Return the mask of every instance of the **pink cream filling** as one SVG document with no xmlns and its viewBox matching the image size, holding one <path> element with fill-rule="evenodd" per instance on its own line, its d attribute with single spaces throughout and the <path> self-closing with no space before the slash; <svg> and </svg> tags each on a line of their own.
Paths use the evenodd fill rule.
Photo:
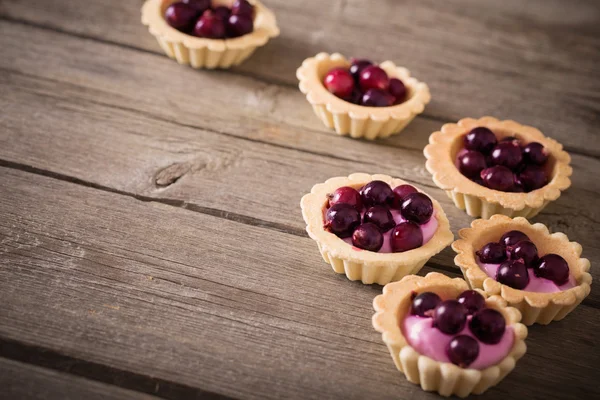
<svg viewBox="0 0 600 400">
<path fill-rule="evenodd" d="M 535 276 L 532 268 L 528 268 L 529 282 L 527 286 L 523 290 L 532 292 L 545 293 L 550 293 L 563 291 L 571 288 L 577 285 L 576 281 L 572 275 L 569 276 L 569 280 L 565 284 L 558 286 L 553 281 Z M 482 270 L 491 278 L 496 279 L 496 274 L 497 270 L 501 264 L 491 264 L 483 263 L 476 259 L 477 263 Z"/>
<path fill-rule="evenodd" d="M 419 225 L 423 236 L 423 245 L 427 243 L 434 235 L 437 230 L 438 226 L 438 222 L 436 216 L 435 210 L 429 221 L 424 224 Z M 390 242 L 390 235 L 393 228 L 388 231 L 383 233 L 384 242 L 381 248 L 377 253 L 392 253 Z M 389 209 L 392 215 L 396 224 L 407 221 L 401 214 L 399 210 Z M 352 246 L 352 236 L 347 238 L 343 238 L 344 241 Z M 364 215 L 365 211 L 361 212 L 361 220 Z M 354 247 L 355 250 L 363 250 L 358 248 Z"/>
<path fill-rule="evenodd" d="M 467 323 L 464 329 L 459 333 L 455 335 L 449 335 L 432 326 L 433 318 L 410 315 L 404 319 L 402 328 L 404 336 L 410 345 L 419 353 L 440 362 L 451 362 L 446 353 L 446 348 L 451 340 L 458 335 L 467 335 L 476 339 L 479 344 L 479 354 L 473 363 L 468 366 L 469 368 L 481 370 L 496 364 L 503 360 L 508 354 L 513 345 L 514 339 L 514 334 L 511 326 L 507 326 L 503 336 L 499 343 L 491 345 L 480 342 L 470 331 Z M 470 321 L 471 317 L 470 315 L 467 320 Z"/>
</svg>

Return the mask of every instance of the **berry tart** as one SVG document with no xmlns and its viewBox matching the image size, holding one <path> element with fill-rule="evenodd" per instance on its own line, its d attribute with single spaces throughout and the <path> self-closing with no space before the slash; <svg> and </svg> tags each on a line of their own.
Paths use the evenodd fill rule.
<svg viewBox="0 0 600 400">
<path fill-rule="evenodd" d="M 328 128 L 333 129 L 340 135 L 349 135 L 353 138 L 363 138 L 371 140 L 386 137 L 399 132 L 411 122 L 415 116 L 423 112 L 425 105 L 431 100 L 428 86 L 412 77 L 407 69 L 396 65 L 389 60 L 377 65 L 365 59 L 348 60 L 339 54 L 320 53 L 314 57 L 306 59 L 297 71 L 300 89 L 312 106 L 316 114 Z"/>
<path fill-rule="evenodd" d="M 469 228 L 461 229 L 459 233 L 460 239 L 454 242 L 452 246 L 456 253 L 455 262 L 460 268 L 472 288 L 482 289 L 489 295 L 499 295 L 523 314 L 523 321 L 527 326 L 534 323 L 547 324 L 555 320 L 561 320 L 577 306 L 590 293 L 592 278 L 588 272 L 590 267 L 589 259 L 581 258 L 582 247 L 577 243 L 569 241 L 567 236 L 562 233 L 550 234 L 546 226 L 539 223 L 532 225 L 524 218 L 518 217 L 514 219 L 501 215 L 496 215 L 488 220 L 474 220 Z"/>
<path fill-rule="evenodd" d="M 400 279 L 406 275 L 418 272 L 429 259 L 449 245 L 454 239 L 449 227 L 449 222 L 439 203 L 406 182 L 383 175 L 372 175 L 357 173 L 349 176 L 332 178 L 323 183 L 315 185 L 310 192 L 301 199 L 301 206 L 308 234 L 316 242 L 325 261 L 331 265 L 336 273 L 345 274 L 351 280 L 360 280 L 366 284 L 378 283 L 382 285 Z"/>
<path fill-rule="evenodd" d="M 472 393 L 479 394 L 498 383 L 514 368 L 516 363 L 526 352 L 525 340 L 528 329 L 520 323 L 521 315 L 517 309 L 508 306 L 500 296 L 487 297 L 481 290 L 470 290 L 466 282 L 460 278 L 453 279 L 438 273 L 430 273 L 423 277 L 411 275 L 384 287 L 383 294 L 376 297 L 373 302 L 376 313 L 373 317 L 373 325 L 387 345 L 396 366 L 409 381 L 420 385 L 425 391 L 435 391 L 444 396 L 456 395 L 463 398 Z"/>
<path fill-rule="evenodd" d="M 195 68 L 228 68 L 241 63 L 251 55 L 257 48 L 266 44 L 269 39 L 280 35 L 274 14 L 257 0 L 146 0 L 142 8 L 142 23 L 148 27 L 151 34 L 155 36 L 160 46 L 169 57 L 175 59 L 181 64 L 189 64 Z"/>
<path fill-rule="evenodd" d="M 490 218 L 493 214 L 501 214 L 513 217 L 533 218 L 549 203 L 557 199 L 571 184 L 569 177 L 572 173 L 569 154 L 564 151 L 560 143 L 543 135 L 538 129 L 509 120 L 501 121 L 491 117 L 484 117 L 478 120 L 466 118 L 455 124 L 445 124 L 441 130 L 432 134 L 424 151 L 427 160 L 426 166 L 437 186 L 443 189 L 459 208 L 465 210 L 472 217 Z"/>
</svg>

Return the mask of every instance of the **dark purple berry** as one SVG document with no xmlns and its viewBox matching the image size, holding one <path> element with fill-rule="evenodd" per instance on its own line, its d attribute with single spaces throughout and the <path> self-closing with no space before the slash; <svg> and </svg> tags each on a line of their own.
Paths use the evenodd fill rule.
<svg viewBox="0 0 600 400">
<path fill-rule="evenodd" d="M 547 254 L 539 259 L 539 262 L 534 267 L 534 274 L 539 277 L 551 280 L 557 285 L 562 285 L 568 282 L 569 278 L 569 268 L 568 264 L 564 258 L 556 254 Z"/>
<path fill-rule="evenodd" d="M 388 92 L 395 98 L 394 104 L 398 104 L 402 103 L 405 99 L 407 94 L 407 89 L 403 82 L 397 78 L 393 78 L 389 80 L 389 85 Z"/>
<path fill-rule="evenodd" d="M 444 333 L 449 334 L 458 334 L 464 327 L 466 325 L 468 312 L 466 307 L 456 300 L 446 300 L 439 304 L 435 309 L 433 316 L 433 326 L 437 328 Z"/>
<path fill-rule="evenodd" d="M 441 298 L 436 294 L 432 292 L 423 292 L 415 297 L 412 302 L 411 309 L 411 314 L 420 316 L 425 317 L 431 317 L 435 308 L 441 303 Z"/>
<path fill-rule="evenodd" d="M 503 234 L 500 240 L 500 243 L 502 243 L 508 248 L 512 248 L 512 246 L 516 245 L 519 241 L 529 240 L 529 237 L 524 233 L 520 231 L 516 230 L 512 230 Z"/>
<path fill-rule="evenodd" d="M 476 177 L 480 175 L 481 171 L 487 167 L 485 158 L 483 154 L 477 151 L 467 151 L 458 158 L 459 165 L 459 169 L 462 174 L 470 178 Z"/>
<path fill-rule="evenodd" d="M 407 195 L 414 193 L 418 193 L 418 190 L 412 186 L 407 184 L 403 185 L 401 185 L 394 188 L 393 191 L 395 198 L 393 204 L 393 208 L 400 209 L 402 201 Z"/>
<path fill-rule="evenodd" d="M 481 171 L 480 175 L 483 182 L 485 186 L 491 189 L 501 191 L 507 191 L 511 190 L 514 184 L 514 175 L 511 170 L 503 166 L 496 166 L 488 168 Z"/>
<path fill-rule="evenodd" d="M 254 13 L 254 7 L 246 0 L 236 0 L 233 4 L 231 8 L 231 13 L 233 14 L 240 15 L 244 14 L 253 17 Z"/>
<path fill-rule="evenodd" d="M 356 83 L 358 83 L 359 82 L 360 74 L 365 68 L 372 65 L 372 62 L 368 60 L 362 59 L 353 59 L 351 62 L 351 66 L 350 66 L 349 70 Z"/>
<path fill-rule="evenodd" d="M 401 204 L 400 210 L 403 217 L 408 220 L 421 224 L 427 223 L 433 214 L 433 204 L 430 198 L 426 195 L 422 193 L 413 193 L 404 197 Z"/>
<path fill-rule="evenodd" d="M 363 222 L 370 222 L 374 224 L 379 228 L 382 233 L 387 231 L 391 229 L 396 225 L 393 217 L 391 213 L 387 207 L 379 205 L 368 208 L 363 217 Z"/>
<path fill-rule="evenodd" d="M 542 165 L 547 161 L 548 157 L 548 153 L 546 149 L 545 149 L 543 145 L 537 142 L 532 142 L 523 147 L 523 156 L 525 161 L 531 164 Z"/>
<path fill-rule="evenodd" d="M 422 246 L 423 242 L 423 236 L 419 225 L 413 222 L 402 222 L 393 228 L 390 234 L 390 244 L 393 252 L 402 252 L 414 249 Z"/>
<path fill-rule="evenodd" d="M 335 204 L 326 211 L 325 220 L 325 228 L 341 238 L 350 237 L 356 227 L 360 224 L 361 220 L 360 214 L 353 206 L 346 204 Z"/>
<path fill-rule="evenodd" d="M 482 342 L 488 344 L 496 344 L 500 342 L 505 332 L 506 324 L 504 317 L 499 311 L 492 309 L 483 309 L 474 314 L 469 324 L 469 328 L 473 335 Z"/>
<path fill-rule="evenodd" d="M 477 311 L 485 307 L 485 298 L 478 292 L 474 290 L 467 290 L 461 293 L 457 299 L 457 301 L 465 306 L 469 314 L 472 314 Z"/>
<path fill-rule="evenodd" d="M 225 22 L 216 16 L 211 10 L 206 10 L 202 15 L 197 21 L 193 32 L 195 36 L 212 39 L 216 39 L 225 38 L 226 28 Z"/>
<path fill-rule="evenodd" d="M 476 360 L 479 354 L 479 343 L 473 337 L 466 335 L 458 335 L 449 342 L 446 348 L 446 354 L 452 363 L 462 368 L 466 368 L 467 367 Z"/>
<path fill-rule="evenodd" d="M 352 235 L 352 242 L 355 247 L 366 250 L 376 252 L 380 250 L 383 244 L 384 240 L 383 236 L 379 229 L 375 224 L 371 223 L 363 223 L 357 227 L 354 231 Z"/>
<path fill-rule="evenodd" d="M 368 89 L 363 95 L 361 101 L 361 105 L 368 107 L 387 107 L 393 105 L 394 99 L 390 94 L 383 90 L 374 88 L 372 89 Z"/>
<path fill-rule="evenodd" d="M 517 137 L 513 136 L 507 136 L 503 138 L 498 142 L 512 142 L 518 144 L 520 143 L 519 139 Z"/>
<path fill-rule="evenodd" d="M 231 10 L 228 7 L 224 6 L 218 6 L 213 9 L 214 14 L 219 18 L 224 21 L 228 20 L 231 14 Z"/>
<path fill-rule="evenodd" d="M 519 180 L 522 184 L 526 191 L 532 191 L 540 188 L 546 185 L 548 181 L 547 175 L 545 171 L 542 167 L 535 165 L 528 165 L 520 172 L 519 176 Z"/>
<path fill-rule="evenodd" d="M 330 195 L 328 195 L 329 201 L 329 206 L 332 206 L 336 204 L 347 204 L 352 206 L 358 210 L 356 211 L 362 211 L 362 200 L 360 195 L 358 191 L 351 187 L 345 186 L 337 189 Z"/>
<path fill-rule="evenodd" d="M 364 206 L 369 207 L 375 205 L 391 205 L 394 200 L 394 194 L 392 190 L 388 184 L 382 181 L 376 180 L 370 182 L 361 188 L 359 192 L 360 192 Z"/>
<path fill-rule="evenodd" d="M 528 240 L 524 240 L 519 242 L 512 248 L 511 253 L 511 258 L 514 260 L 522 260 L 527 267 L 533 268 L 534 264 L 538 258 L 538 253 L 537 248 L 534 243 Z"/>
<path fill-rule="evenodd" d="M 522 160 L 522 151 L 520 147 L 513 142 L 501 142 L 494 147 L 491 153 L 491 160 L 494 165 L 499 165 L 504 166 L 512 170 L 520 164 Z"/>
<path fill-rule="evenodd" d="M 496 275 L 496 280 L 500 283 L 516 289 L 523 290 L 529 283 L 529 277 L 526 265 L 522 261 L 516 260 L 508 260 L 501 264 L 498 269 Z"/>
<path fill-rule="evenodd" d="M 233 38 L 242 36 L 247 34 L 253 31 L 253 21 L 252 17 L 248 14 L 233 14 L 228 18 L 227 27 L 227 32 L 228 36 Z"/>
<path fill-rule="evenodd" d="M 466 149 L 471 150 L 477 151 L 485 154 L 489 153 L 494 147 L 497 143 L 497 139 L 495 135 L 492 131 L 485 127 L 476 127 L 469 132 L 464 138 L 464 144 Z"/>
<path fill-rule="evenodd" d="M 482 263 L 500 263 L 506 260 L 507 257 L 506 252 L 506 247 L 501 243 L 494 242 L 490 242 L 482 247 L 476 254 L 479 258 Z"/>
<path fill-rule="evenodd" d="M 211 1 L 209 0 L 182 0 L 182 2 L 188 5 L 195 10 L 196 14 L 196 15 L 200 15 L 205 11 L 211 7 Z"/>
<path fill-rule="evenodd" d="M 180 2 L 171 5 L 166 9 L 165 14 L 165 19 L 170 26 L 178 30 L 183 31 L 188 31 L 192 28 L 195 21 L 197 15 L 195 10 L 188 5 Z"/>
</svg>

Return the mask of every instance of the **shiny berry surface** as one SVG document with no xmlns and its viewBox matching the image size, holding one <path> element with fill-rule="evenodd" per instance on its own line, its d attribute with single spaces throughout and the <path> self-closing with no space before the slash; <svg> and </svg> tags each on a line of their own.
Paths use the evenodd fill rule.
<svg viewBox="0 0 600 400">
<path fill-rule="evenodd" d="M 388 208 L 384 206 L 380 205 L 376 205 L 368 208 L 363 217 L 363 222 L 368 222 L 372 223 L 378 227 L 381 232 L 386 232 L 391 229 L 396 225 L 392 215 Z"/>
<path fill-rule="evenodd" d="M 515 245 L 520 241 L 529 240 L 529 237 L 524 233 L 520 231 L 516 230 L 512 230 L 503 234 L 500 240 L 500 243 L 502 243 L 507 247 L 511 247 Z"/>
<path fill-rule="evenodd" d="M 357 227 L 354 231 L 352 235 L 352 242 L 355 247 L 366 250 L 376 252 L 380 250 L 383 244 L 384 240 L 383 236 L 379 229 L 375 224 L 371 223 L 363 223 Z"/>
<path fill-rule="evenodd" d="M 226 25 L 224 21 L 216 16 L 211 10 L 206 10 L 198 20 L 194 28 L 194 35 L 200 37 L 212 39 L 217 39 L 224 38 L 226 33 Z"/>
<path fill-rule="evenodd" d="M 351 187 L 346 186 L 336 189 L 329 197 L 329 205 L 332 206 L 335 204 L 347 204 L 353 206 L 358 211 L 362 211 L 362 200 L 360 195 L 358 191 Z"/>
<path fill-rule="evenodd" d="M 493 309 L 487 308 L 474 313 L 469 323 L 469 328 L 473 335 L 482 342 L 488 344 L 495 344 L 499 343 L 503 336 L 506 328 L 506 322 L 502 314 L 498 311 Z"/>
<path fill-rule="evenodd" d="M 466 368 L 476 360 L 479 354 L 479 343 L 473 337 L 466 335 L 458 335 L 449 342 L 446 348 L 446 354 L 452 363 L 462 368 Z"/>
<path fill-rule="evenodd" d="M 361 188 L 360 192 L 363 203 L 364 206 L 369 207 L 375 205 L 391 205 L 394 200 L 394 195 L 392 190 L 388 184 L 382 181 L 375 180 L 370 182 Z"/>
<path fill-rule="evenodd" d="M 337 96 L 342 98 L 351 96 L 354 88 L 354 81 L 349 71 L 343 68 L 336 68 L 329 71 L 326 75 L 324 79 L 324 84 L 328 91 Z"/>
<path fill-rule="evenodd" d="M 522 240 L 512 247 L 511 254 L 511 259 L 516 260 L 521 260 L 527 267 L 532 268 L 538 259 L 538 252 L 537 248 L 534 243 L 528 240 Z"/>
<path fill-rule="evenodd" d="M 482 263 L 500 263 L 506 260 L 507 258 L 506 248 L 504 244 L 495 242 L 490 242 L 482 247 L 476 254 L 479 258 Z"/>
<path fill-rule="evenodd" d="M 389 79 L 386 72 L 380 67 L 375 65 L 371 65 L 363 69 L 360 74 L 359 81 L 360 86 L 363 91 L 366 91 L 370 89 L 379 89 L 385 91 L 387 91 L 389 84 Z"/>
<path fill-rule="evenodd" d="M 489 129 L 485 127 L 476 127 L 471 130 L 464 138 L 464 144 L 466 149 L 471 150 L 477 151 L 485 154 L 489 153 L 497 144 L 497 139 L 494 133 Z"/>
<path fill-rule="evenodd" d="M 410 311 L 412 315 L 417 315 L 423 317 L 431 317 L 435 308 L 441 303 L 441 298 L 436 294 L 432 292 L 423 292 L 418 295 L 414 298 L 412 302 Z"/>
<path fill-rule="evenodd" d="M 336 235 L 341 238 L 350 237 L 356 227 L 360 224 L 361 220 L 360 214 L 353 206 L 346 204 L 335 204 L 326 211 L 325 220 L 325 228 Z"/>
<path fill-rule="evenodd" d="M 253 19 L 251 15 L 245 14 L 233 14 L 228 18 L 227 27 L 227 36 L 233 38 L 242 36 L 252 32 L 253 30 Z"/>
<path fill-rule="evenodd" d="M 231 8 L 232 15 L 233 14 L 237 14 L 239 15 L 244 14 L 248 15 L 253 16 L 254 12 L 254 7 L 246 0 L 236 0 L 233 4 Z"/>
<path fill-rule="evenodd" d="M 534 267 L 534 274 L 539 277 L 551 280 L 557 285 L 562 285 L 567 283 L 569 279 L 569 268 L 568 264 L 564 258 L 556 254 L 547 254 L 539 259 L 538 263 Z"/>
<path fill-rule="evenodd" d="M 418 193 L 418 190 L 414 187 L 410 185 L 406 184 L 405 185 L 401 185 L 394 188 L 393 191 L 395 197 L 394 200 L 393 204 L 393 208 L 399 209 L 401 205 L 402 200 L 408 195 L 414 193 Z"/>
<path fill-rule="evenodd" d="M 503 166 L 496 166 L 488 168 L 481 171 L 480 176 L 485 186 L 491 189 L 501 191 L 509 191 L 514 185 L 514 175 L 511 170 Z"/>
<path fill-rule="evenodd" d="M 374 64 L 370 61 L 365 59 L 353 59 L 351 62 L 351 67 L 350 65 L 349 71 L 354 79 L 358 84 L 360 77 L 360 73 L 367 67 L 372 65 Z"/>
<path fill-rule="evenodd" d="M 383 90 L 374 88 L 372 89 L 368 89 L 363 95 L 361 99 L 361 105 L 368 107 L 387 107 L 393 105 L 394 99 L 390 94 Z"/>
<path fill-rule="evenodd" d="M 199 15 L 211 7 L 211 1 L 209 0 L 182 0 L 182 3 L 184 3 L 188 5 L 196 11 L 196 15 Z"/>
<path fill-rule="evenodd" d="M 165 14 L 165 19 L 170 26 L 178 30 L 183 31 L 188 31 L 193 27 L 197 14 L 193 8 L 186 4 L 179 2 L 171 5 L 166 9 Z"/>
<path fill-rule="evenodd" d="M 485 308 L 485 298 L 478 292 L 474 290 L 467 290 L 462 292 L 456 300 L 464 306 L 465 306 L 469 314 L 472 314 L 481 309 Z"/>
<path fill-rule="evenodd" d="M 423 236 L 419 225 L 413 222 L 402 222 L 394 227 L 390 233 L 390 244 L 393 252 L 402 252 L 411 250 L 422 246 L 423 242 Z"/>
<path fill-rule="evenodd" d="M 459 165 L 459 169 L 462 174 L 470 178 L 474 178 L 480 176 L 481 171 L 487 167 L 485 156 L 481 153 L 477 151 L 467 151 L 458 158 Z"/>
<path fill-rule="evenodd" d="M 439 304 L 434 311 L 433 316 L 433 326 L 437 328 L 444 333 L 449 334 L 455 334 L 461 331 L 466 325 L 468 312 L 465 306 L 456 300 L 446 300 Z"/>
<path fill-rule="evenodd" d="M 548 153 L 542 144 L 536 142 L 532 142 L 523 147 L 523 156 L 525 161 L 531 164 L 539 165 L 543 165 L 547 161 L 548 157 Z"/>
<path fill-rule="evenodd" d="M 433 204 L 430 198 L 426 195 L 422 193 L 411 193 L 403 198 L 400 208 L 400 212 L 405 219 L 421 224 L 427 223 L 433 214 Z"/>
<path fill-rule="evenodd" d="M 526 265 L 522 261 L 516 260 L 508 260 L 501 264 L 498 269 L 496 275 L 496 281 L 513 288 L 521 290 L 525 288 L 529 283 L 529 277 Z"/>
<path fill-rule="evenodd" d="M 516 168 L 520 164 L 522 160 L 522 150 L 516 143 L 512 142 L 501 142 L 494 147 L 490 154 L 492 163 L 495 165 L 500 165 L 512 169 Z"/>
<path fill-rule="evenodd" d="M 535 165 L 528 165 L 520 172 L 519 176 L 519 180 L 522 184 L 526 191 L 532 191 L 540 188 L 544 186 L 548 183 L 548 177 L 545 171 L 542 167 Z"/>
<path fill-rule="evenodd" d="M 389 80 L 389 84 L 388 91 L 395 99 L 394 104 L 399 104 L 403 102 L 406 98 L 407 94 L 407 89 L 403 82 L 397 78 L 393 78 Z"/>
</svg>

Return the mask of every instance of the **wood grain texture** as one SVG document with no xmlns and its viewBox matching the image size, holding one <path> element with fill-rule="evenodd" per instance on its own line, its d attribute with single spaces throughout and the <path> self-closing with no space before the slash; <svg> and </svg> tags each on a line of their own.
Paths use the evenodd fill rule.
<svg viewBox="0 0 600 400">
<path fill-rule="evenodd" d="M 148 395 L 96 382 L 66 374 L 6 359 L 0 358 L 0 384 L 2 388 L 1 398 L 6 399 L 31 400 L 106 400 L 110 399 L 117 400 L 147 400 L 158 399 L 158 397 Z"/>
<path fill-rule="evenodd" d="M 381 288 L 354 283 L 333 274 L 316 253 L 312 240 L 155 203 L 142 202 L 112 193 L 0 167 L 0 187 L 11 188 L 0 196 L 0 325 L 0 338 L 51 348 L 70 357 L 238 398 L 362 399 L 367 398 L 438 398 L 405 381 L 396 371 L 378 333 L 371 328 L 372 300 Z M 564 321 L 553 324 L 551 329 L 534 326 L 528 340 L 529 352 L 505 382 L 480 397 L 485 399 L 529 397 L 574 399 L 600 395 L 594 381 L 600 357 L 594 346 L 594 334 L 600 327 L 596 309 L 582 305 Z"/>
<path fill-rule="evenodd" d="M 229 77 L 244 74 L 266 82 L 296 86 L 295 71 L 303 59 L 321 51 L 338 52 L 381 60 L 390 59 L 408 67 L 417 77 L 430 85 L 434 99 L 425 114 L 443 120 L 455 120 L 467 116 L 493 115 L 536 126 L 562 142 L 570 149 L 600 157 L 600 144 L 587 138 L 595 133 L 600 109 L 600 80 L 596 73 L 600 55 L 600 4 L 593 0 L 562 1 L 554 0 L 483 2 L 473 0 L 440 4 L 436 0 L 420 1 L 379 0 L 370 2 L 347 0 L 322 2 L 318 0 L 301 1 L 273 0 L 266 2 L 276 13 L 283 33 L 232 73 L 224 73 Z M 154 39 L 139 22 L 141 1 L 122 2 L 114 0 L 75 3 L 65 6 L 65 0 L 34 0 L 0 8 L 0 15 L 13 19 L 157 54 L 161 52 Z"/>
</svg>

